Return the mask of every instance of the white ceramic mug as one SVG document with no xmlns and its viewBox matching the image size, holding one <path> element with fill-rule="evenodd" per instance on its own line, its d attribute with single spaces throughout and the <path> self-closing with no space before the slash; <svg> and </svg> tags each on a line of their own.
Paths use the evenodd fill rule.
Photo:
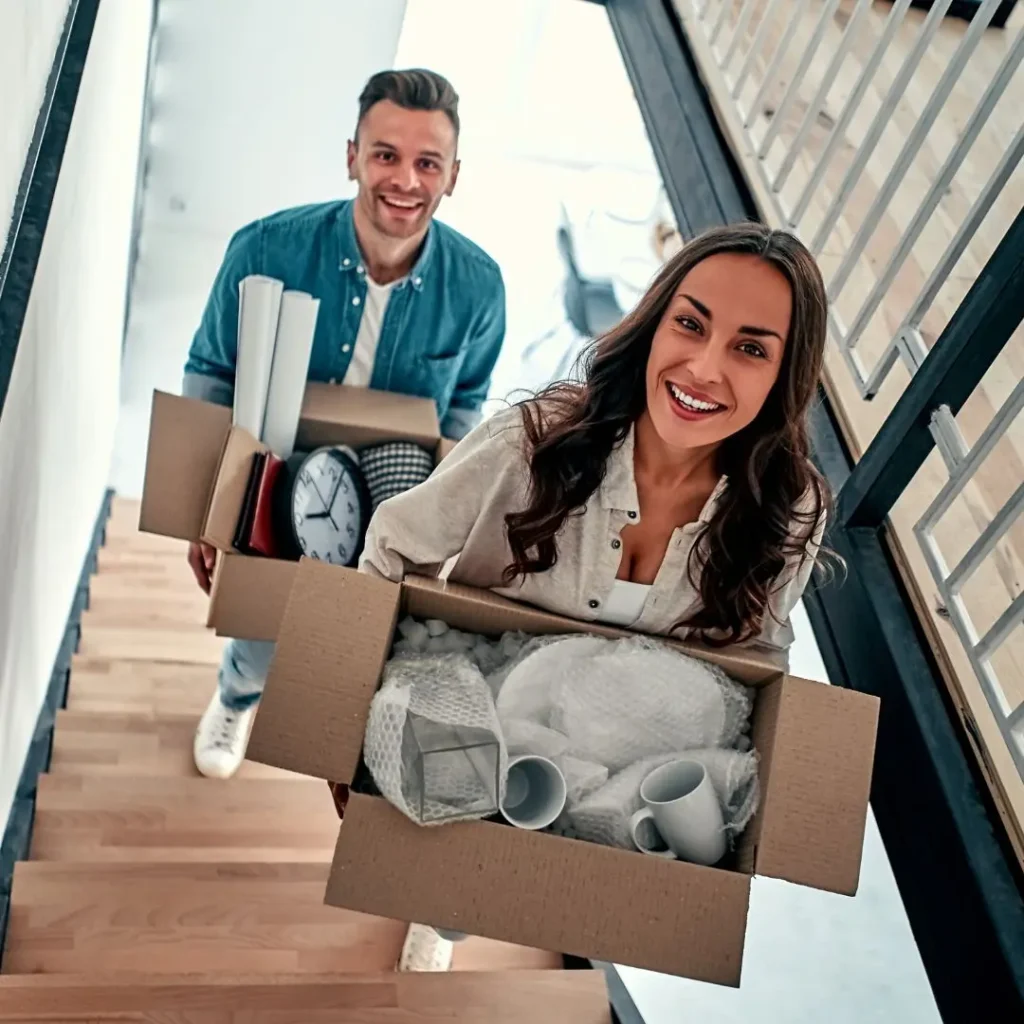
<svg viewBox="0 0 1024 1024">
<path fill-rule="evenodd" d="M 564 777 L 556 765 L 548 759 L 537 755 L 520 755 L 509 760 L 505 799 L 501 803 L 501 811 L 506 820 L 517 827 L 532 830 L 542 829 L 552 824 L 562 812 L 566 803 L 567 789 Z"/>
<path fill-rule="evenodd" d="M 637 848 L 643 853 L 705 865 L 713 865 L 721 859 L 726 849 L 726 839 L 721 807 L 704 765 L 697 761 L 681 759 L 670 762 L 651 772 L 641 785 L 640 794 L 645 806 L 630 818 L 630 833 Z M 643 843 L 637 834 L 646 830 L 640 827 L 651 821 L 668 849 L 659 849 Z"/>
</svg>

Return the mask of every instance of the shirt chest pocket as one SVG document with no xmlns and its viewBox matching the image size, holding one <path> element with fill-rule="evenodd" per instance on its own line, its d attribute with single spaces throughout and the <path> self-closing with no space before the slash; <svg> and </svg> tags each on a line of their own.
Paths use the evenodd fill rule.
<svg viewBox="0 0 1024 1024">
<path fill-rule="evenodd" d="M 462 351 L 451 354 L 437 356 L 425 354 L 419 361 L 418 374 L 423 394 L 434 398 L 441 410 L 446 408 L 455 389 L 464 355 Z"/>
</svg>

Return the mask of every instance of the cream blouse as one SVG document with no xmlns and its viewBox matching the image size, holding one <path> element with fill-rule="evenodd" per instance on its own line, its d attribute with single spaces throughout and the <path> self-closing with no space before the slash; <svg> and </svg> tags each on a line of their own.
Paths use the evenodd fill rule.
<svg viewBox="0 0 1024 1024">
<path fill-rule="evenodd" d="M 511 560 L 503 519 L 508 512 L 527 507 L 530 480 L 522 411 L 513 406 L 484 421 L 458 443 L 426 482 L 380 504 L 370 524 L 359 569 L 396 582 L 411 574 L 434 576 L 456 555 L 447 576 L 451 581 L 485 589 L 584 621 L 603 622 L 603 609 L 613 590 L 621 558 L 621 530 L 641 520 L 633 469 L 634 429 L 610 455 L 604 479 L 581 515 L 569 516 L 557 538 L 558 560 L 551 569 L 505 584 L 501 574 Z M 688 576 L 688 557 L 702 524 L 709 520 L 725 484 L 724 476 L 695 522 L 676 528 L 638 618 L 630 625 L 635 631 L 684 639 L 693 631 L 674 625 L 698 609 L 700 599 Z M 764 628 L 754 644 L 785 651 L 794 639 L 788 618 L 809 580 L 825 521 L 821 518 L 804 558 L 794 558 L 782 573 L 770 600 L 774 616 L 766 614 Z"/>
</svg>

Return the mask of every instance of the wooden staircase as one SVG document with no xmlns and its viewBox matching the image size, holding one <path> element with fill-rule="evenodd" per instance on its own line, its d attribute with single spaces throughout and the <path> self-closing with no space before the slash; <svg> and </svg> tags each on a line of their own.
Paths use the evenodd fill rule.
<svg viewBox="0 0 1024 1024">
<path fill-rule="evenodd" d="M 452 974 L 403 976 L 394 972 L 406 924 L 323 906 L 323 892 L 339 823 L 325 783 L 247 762 L 229 783 L 198 777 L 191 759 L 192 732 L 215 684 L 221 641 L 203 626 L 207 604 L 186 566 L 184 544 L 137 533 L 138 505 L 115 499 L 72 667 L 67 707 L 57 714 L 50 771 L 39 779 L 30 860 L 16 865 L 0 984 L 0 1022 L 149 1021 L 164 1024 L 318 1024 L 411 1024 L 422 1021 L 606 1024 L 611 1020 L 602 972 L 564 969 L 560 955 L 475 938 L 458 945 Z"/>
</svg>

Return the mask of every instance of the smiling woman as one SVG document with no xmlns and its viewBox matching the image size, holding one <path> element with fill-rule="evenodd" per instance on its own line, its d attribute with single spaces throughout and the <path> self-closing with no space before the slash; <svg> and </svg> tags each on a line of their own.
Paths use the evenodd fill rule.
<svg viewBox="0 0 1024 1024">
<path fill-rule="evenodd" d="M 466 437 L 427 482 L 381 505 L 370 525 L 360 569 L 395 580 L 458 556 L 448 578 L 497 591 L 584 620 L 612 622 L 653 634 L 693 636 L 718 645 L 757 641 L 784 651 L 793 639 L 788 619 L 817 562 L 829 497 L 809 458 L 805 418 L 819 380 L 826 332 L 826 296 L 820 273 L 808 251 L 791 235 L 750 223 L 712 230 L 689 243 L 665 266 L 636 308 L 583 354 L 581 382 L 561 382 L 486 422 Z"/>
</svg>

